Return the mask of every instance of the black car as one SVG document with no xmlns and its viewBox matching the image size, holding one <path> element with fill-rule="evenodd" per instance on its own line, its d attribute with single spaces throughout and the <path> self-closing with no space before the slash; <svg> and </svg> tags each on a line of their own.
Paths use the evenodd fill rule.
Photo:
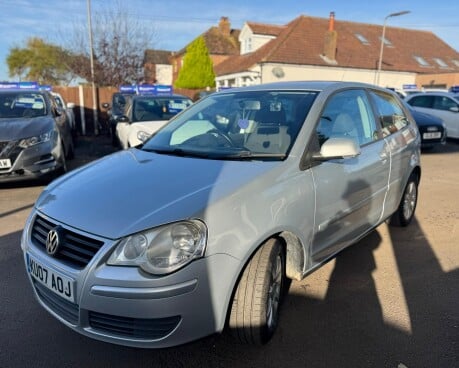
<svg viewBox="0 0 459 368">
<path fill-rule="evenodd" d="M 421 149 L 428 149 L 432 148 L 437 145 L 444 145 L 446 142 L 446 129 L 442 119 L 432 115 L 422 112 L 416 110 L 407 104 L 406 104 L 416 122 L 421 135 Z"/>
<path fill-rule="evenodd" d="M 58 106 L 49 92 L 30 89 L 22 89 L 0 88 L 0 181 L 39 178 L 67 170 L 66 159 L 73 158 L 74 152 L 71 131 L 66 113 Z"/>
<path fill-rule="evenodd" d="M 117 146 L 119 143 L 116 134 L 116 125 L 119 117 L 125 115 L 125 108 L 128 103 L 134 94 L 131 93 L 115 92 L 112 96 L 111 103 L 103 103 L 102 106 L 107 110 L 108 120 L 107 124 L 112 141 L 112 146 Z"/>
</svg>

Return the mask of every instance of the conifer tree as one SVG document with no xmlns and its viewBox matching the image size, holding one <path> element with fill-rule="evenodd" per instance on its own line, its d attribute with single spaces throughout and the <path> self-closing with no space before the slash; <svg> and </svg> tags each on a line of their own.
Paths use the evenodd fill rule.
<svg viewBox="0 0 459 368">
<path fill-rule="evenodd" d="M 178 78 L 175 83 L 175 87 L 180 88 L 198 89 L 215 86 L 215 74 L 213 70 L 213 64 L 203 37 L 204 36 L 200 36 L 189 45 L 183 60 L 183 66 L 179 72 Z"/>
</svg>

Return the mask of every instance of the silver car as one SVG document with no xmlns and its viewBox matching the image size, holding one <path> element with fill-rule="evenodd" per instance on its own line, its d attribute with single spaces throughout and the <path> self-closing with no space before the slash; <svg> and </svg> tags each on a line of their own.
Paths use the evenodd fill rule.
<svg viewBox="0 0 459 368">
<path fill-rule="evenodd" d="M 279 322 L 282 296 L 286 294 L 286 279 L 300 280 L 386 220 L 396 225 L 407 226 L 414 215 L 420 178 L 420 136 L 412 117 L 392 92 L 366 84 L 331 82 L 294 82 L 278 84 L 269 84 L 224 91 L 206 97 L 179 114 L 141 146 L 118 152 L 72 172 L 52 183 L 41 195 L 27 221 L 22 238 L 25 266 L 36 298 L 43 307 L 65 325 L 84 335 L 107 342 L 138 347 L 161 348 L 185 343 L 227 329 L 244 343 L 263 344 L 270 340 Z"/>
</svg>

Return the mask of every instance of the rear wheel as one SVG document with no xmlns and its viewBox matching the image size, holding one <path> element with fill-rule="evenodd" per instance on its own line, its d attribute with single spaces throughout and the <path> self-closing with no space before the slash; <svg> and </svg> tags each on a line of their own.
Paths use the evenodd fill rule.
<svg viewBox="0 0 459 368">
<path fill-rule="evenodd" d="M 257 251 L 247 265 L 240 280 L 233 298 L 229 321 L 229 328 L 231 333 L 235 338 L 244 343 L 261 345 L 267 343 L 273 335 L 277 327 L 279 318 L 279 309 L 285 281 L 285 257 L 284 250 L 281 243 L 275 239 L 270 239 Z"/>
<path fill-rule="evenodd" d="M 416 175 L 412 174 L 409 179 L 404 191 L 401 201 L 397 210 L 392 216 L 390 221 L 390 225 L 403 227 L 408 226 L 414 216 L 415 211 L 417 203 L 418 195 L 418 179 Z"/>
</svg>

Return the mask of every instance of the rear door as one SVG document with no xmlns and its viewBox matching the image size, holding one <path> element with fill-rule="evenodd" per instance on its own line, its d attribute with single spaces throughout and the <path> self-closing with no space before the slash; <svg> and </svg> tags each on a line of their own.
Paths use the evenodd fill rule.
<svg viewBox="0 0 459 368">
<path fill-rule="evenodd" d="M 343 137 L 354 139 L 360 147 L 361 154 L 354 158 L 329 160 L 318 164 L 311 169 L 316 192 L 316 213 L 314 229 L 315 233 L 312 249 L 314 261 L 320 262 L 328 257 L 379 223 L 382 214 L 389 176 L 390 168 L 390 157 L 388 143 L 378 134 L 378 127 L 368 95 L 364 89 L 350 89 L 337 93 L 329 98 L 322 113 L 316 129 L 316 134 L 320 145 L 330 138 Z"/>
<path fill-rule="evenodd" d="M 398 207 L 401 197 L 403 191 L 409 176 L 411 174 L 410 169 L 413 165 L 413 161 L 418 160 L 418 152 L 419 148 L 417 140 L 417 127 L 409 121 L 399 99 L 391 94 L 377 90 L 369 92 L 375 107 L 377 117 L 382 127 L 382 134 L 390 149 L 391 161 L 391 168 L 388 186 L 387 198 L 385 200 L 383 218 L 390 216 Z"/>
</svg>

